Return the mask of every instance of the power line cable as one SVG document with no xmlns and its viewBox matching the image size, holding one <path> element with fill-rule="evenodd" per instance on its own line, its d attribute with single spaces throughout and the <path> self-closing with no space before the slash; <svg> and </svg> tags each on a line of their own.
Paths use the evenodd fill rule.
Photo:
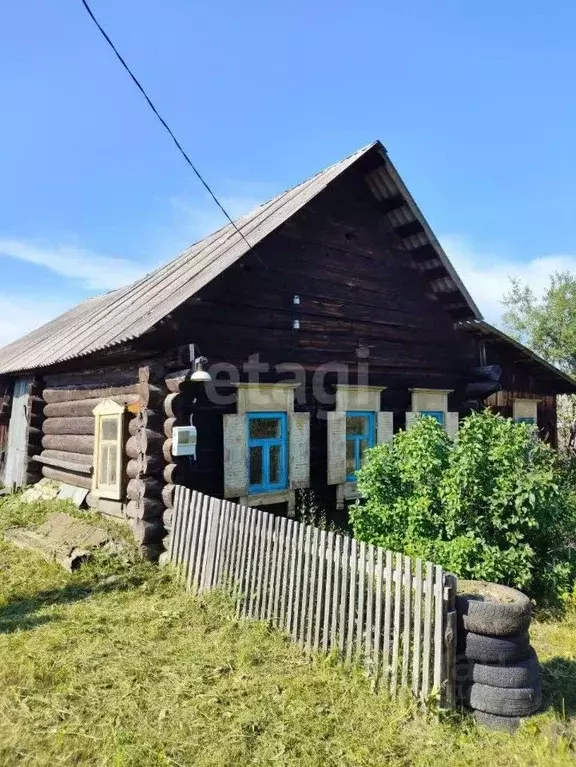
<svg viewBox="0 0 576 767">
<path fill-rule="evenodd" d="M 186 161 L 219 208 L 239 235 L 250 249 L 253 249 L 249 242 L 228 213 L 181 145 L 167 123 L 159 113 L 150 98 L 121 55 L 110 38 L 96 18 L 86 0 L 81 0 L 82 4 L 92 20 L 136 86 L 144 97 L 150 108 L 168 133 L 176 146 Z M 261 260 L 255 252 L 258 260 Z"/>
</svg>

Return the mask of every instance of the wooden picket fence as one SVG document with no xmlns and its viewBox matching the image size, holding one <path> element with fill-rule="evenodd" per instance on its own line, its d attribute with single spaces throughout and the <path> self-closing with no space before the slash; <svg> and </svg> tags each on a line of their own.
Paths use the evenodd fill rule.
<svg viewBox="0 0 576 767">
<path fill-rule="evenodd" d="M 344 664 L 362 663 L 378 687 L 396 691 L 399 687 L 410 688 L 415 695 L 425 700 L 434 693 L 445 707 L 452 707 L 455 701 L 456 579 L 438 566 L 393 553 L 352 538 L 249 507 L 207 496 L 177 485 L 169 547 L 167 557 L 188 589 L 196 594 L 219 587 L 234 596 L 238 616 L 269 621 L 308 651 L 335 651 Z"/>
</svg>

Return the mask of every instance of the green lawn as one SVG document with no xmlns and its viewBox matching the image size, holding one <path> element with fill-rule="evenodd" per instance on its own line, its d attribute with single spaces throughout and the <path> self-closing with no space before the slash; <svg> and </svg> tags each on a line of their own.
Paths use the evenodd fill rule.
<svg viewBox="0 0 576 767">
<path fill-rule="evenodd" d="M 261 624 L 237 622 L 222 598 L 196 600 L 182 593 L 165 573 L 143 563 L 127 568 L 103 559 L 71 575 L 33 555 L 0 542 L 0 765 L 198 765 L 280 765 L 309 767 L 335 765 L 499 765 L 568 765 L 576 759 L 576 616 L 534 624 L 533 638 L 544 664 L 548 711 L 531 720 L 516 736 L 491 733 L 475 726 L 469 717 L 456 714 L 440 717 L 421 711 L 410 698 L 392 701 L 382 694 L 375 695 L 361 673 L 346 673 L 328 659 L 308 660 L 282 637 Z M 0 505 L 0 528 L 20 513 L 12 506 Z"/>
</svg>

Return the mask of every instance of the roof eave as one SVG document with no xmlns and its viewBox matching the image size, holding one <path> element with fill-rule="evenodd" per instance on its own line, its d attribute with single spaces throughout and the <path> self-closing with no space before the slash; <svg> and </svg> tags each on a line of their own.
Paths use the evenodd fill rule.
<svg viewBox="0 0 576 767">
<path fill-rule="evenodd" d="M 541 366 L 556 379 L 561 382 L 561 386 L 556 388 L 558 394 L 576 393 L 576 381 L 570 376 L 553 365 L 518 341 L 484 320 L 460 322 L 456 325 L 466 330 L 480 330 L 481 334 L 487 337 L 493 336 L 497 339 L 509 344 L 524 353 Z"/>
<path fill-rule="evenodd" d="M 477 320 L 482 320 L 482 315 L 478 307 L 472 298 L 446 253 L 439 242 L 416 202 L 409 191 L 389 156 L 384 146 L 380 144 L 381 149 L 384 151 L 389 172 L 415 217 L 421 224 L 427 237 L 447 271 L 453 281 L 458 288 L 469 307 L 473 316 Z"/>
</svg>

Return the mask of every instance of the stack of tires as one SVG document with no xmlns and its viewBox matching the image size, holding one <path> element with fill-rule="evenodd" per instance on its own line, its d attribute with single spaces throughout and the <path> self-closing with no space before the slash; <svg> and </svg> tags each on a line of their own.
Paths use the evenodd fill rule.
<svg viewBox="0 0 576 767">
<path fill-rule="evenodd" d="M 530 645 L 529 632 L 531 617 L 531 603 L 527 596 L 516 590 L 496 584 L 477 581 L 459 581 L 458 586 L 457 606 L 458 622 L 457 688 L 462 703 L 473 710 L 477 720 L 492 729 L 514 731 L 522 719 L 535 713 L 541 705 L 541 692 L 539 666 L 536 654 Z"/>
</svg>

